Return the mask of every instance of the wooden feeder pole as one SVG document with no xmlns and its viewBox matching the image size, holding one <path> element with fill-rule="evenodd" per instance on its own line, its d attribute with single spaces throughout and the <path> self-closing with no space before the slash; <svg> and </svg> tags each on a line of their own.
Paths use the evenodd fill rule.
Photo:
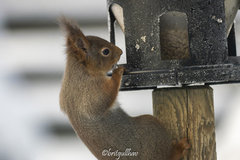
<svg viewBox="0 0 240 160">
<path fill-rule="evenodd" d="M 172 85 L 211 84 L 240 82 L 240 59 L 236 52 L 235 36 L 233 20 L 238 10 L 240 5 L 239 1 L 222 0 L 204 1 L 184 0 L 186 1 L 168 0 L 146 0 L 138 1 L 138 3 L 134 0 L 125 1 L 121 0 L 107 0 L 108 4 L 109 14 L 110 41 L 115 44 L 115 20 L 119 23 L 124 33 L 125 39 L 127 64 L 122 64 L 127 70 L 122 79 L 121 90 L 153 89 L 161 85 Z M 184 160 L 216 160 L 216 152 L 215 129 L 213 98 L 213 91 L 210 86 L 189 87 L 178 88 L 156 89 L 153 92 L 153 114 L 160 120 L 174 140 L 178 141 L 182 138 L 187 137 L 192 146 L 188 155 Z M 229 16 L 233 18 L 229 20 Z M 175 33 L 179 33 L 177 37 Z"/>
<path fill-rule="evenodd" d="M 178 141 L 182 138 L 187 137 L 191 146 L 188 156 L 184 157 L 184 160 L 216 160 L 216 152 L 215 129 L 214 109 L 213 102 L 213 89 L 208 86 L 197 86 L 195 87 L 171 88 L 155 89 L 152 94 L 153 98 L 153 115 L 159 119 L 166 129 L 171 136 L 173 141 L 174 140 Z"/>
</svg>

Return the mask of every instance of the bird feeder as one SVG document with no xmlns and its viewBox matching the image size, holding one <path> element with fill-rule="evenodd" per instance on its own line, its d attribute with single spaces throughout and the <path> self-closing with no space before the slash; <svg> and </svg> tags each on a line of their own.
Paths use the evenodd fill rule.
<svg viewBox="0 0 240 160">
<path fill-rule="evenodd" d="M 240 82 L 240 57 L 237 56 L 236 51 L 234 27 L 233 22 L 239 7 L 239 0 L 230 1 L 226 0 L 186 0 L 182 1 L 178 0 L 143 0 L 139 1 L 131 0 L 108 0 L 109 16 L 110 40 L 114 44 L 116 40 L 114 23 L 118 22 L 125 36 L 126 54 L 126 64 L 124 64 L 127 71 L 123 76 L 121 89 L 125 90 L 132 89 L 136 89 L 155 88 L 161 85 L 178 85 L 201 84 L 214 84 L 223 83 Z"/>
</svg>

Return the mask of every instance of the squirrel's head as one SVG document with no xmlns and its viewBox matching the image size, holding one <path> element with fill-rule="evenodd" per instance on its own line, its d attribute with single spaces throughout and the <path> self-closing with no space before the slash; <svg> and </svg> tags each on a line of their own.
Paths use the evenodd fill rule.
<svg viewBox="0 0 240 160">
<path fill-rule="evenodd" d="M 72 57 L 78 62 L 81 63 L 90 69 L 99 70 L 105 72 L 107 72 L 112 69 L 114 65 L 118 62 L 122 53 L 122 50 L 113 44 L 105 40 L 98 37 L 90 36 L 85 36 L 80 29 L 77 24 L 68 20 L 63 16 L 59 20 L 60 24 L 66 32 L 68 34 L 66 35 L 67 41 L 67 56 Z"/>
</svg>

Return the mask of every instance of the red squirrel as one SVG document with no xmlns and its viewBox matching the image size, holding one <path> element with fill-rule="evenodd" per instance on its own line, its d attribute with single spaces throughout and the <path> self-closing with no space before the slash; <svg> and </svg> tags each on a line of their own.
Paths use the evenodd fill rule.
<svg viewBox="0 0 240 160">
<path fill-rule="evenodd" d="M 180 159 L 185 155 L 190 147 L 187 139 L 180 140 L 176 145 L 172 146 L 170 138 L 161 124 L 158 119 L 151 115 L 144 115 L 136 117 L 131 117 L 121 109 L 116 99 L 119 91 L 122 76 L 125 70 L 122 66 L 114 69 L 110 78 L 107 74 L 119 60 L 122 53 L 121 49 L 105 40 L 94 36 L 85 36 L 79 28 L 77 23 L 71 21 L 62 16 L 59 21 L 61 25 L 66 32 L 66 66 L 60 93 L 60 106 L 62 111 L 67 114 L 70 122 L 76 133 L 97 159 L 102 160 L 124 159 L 145 160 L 175 160 Z"/>
</svg>

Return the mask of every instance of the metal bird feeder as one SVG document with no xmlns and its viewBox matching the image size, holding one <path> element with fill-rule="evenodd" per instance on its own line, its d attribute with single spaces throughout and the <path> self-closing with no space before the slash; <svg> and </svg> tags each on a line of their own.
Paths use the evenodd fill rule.
<svg viewBox="0 0 240 160">
<path fill-rule="evenodd" d="M 115 43 L 116 38 L 114 25 L 117 20 L 125 36 L 126 50 L 126 55 L 127 63 L 124 65 L 127 70 L 123 77 L 121 89 L 125 90 L 138 89 L 155 88 L 162 85 L 179 85 L 202 84 L 211 84 L 240 82 L 240 57 L 237 56 L 236 51 L 234 25 L 233 21 L 239 8 L 239 0 L 232 1 L 226 0 L 146 0 L 136 1 L 134 0 L 108 0 L 110 37 L 110 42 Z"/>
</svg>

